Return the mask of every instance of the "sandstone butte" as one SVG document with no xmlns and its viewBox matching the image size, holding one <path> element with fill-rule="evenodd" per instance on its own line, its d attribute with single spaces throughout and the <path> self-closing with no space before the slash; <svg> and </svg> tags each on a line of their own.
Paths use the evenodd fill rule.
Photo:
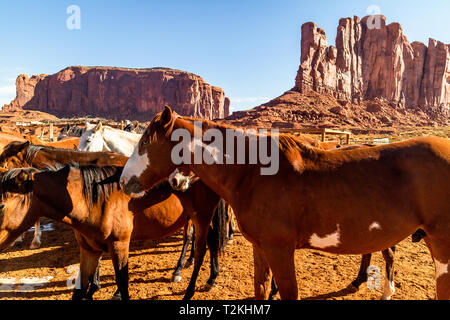
<svg viewBox="0 0 450 320">
<path fill-rule="evenodd" d="M 92 67 L 72 66 L 52 75 L 37 75 L 30 78 L 26 75 L 19 75 L 16 81 L 16 97 L 8 107 L 12 110 L 16 109 L 37 110 L 61 117 L 88 116 L 93 116 L 119 120 L 128 119 L 132 120 L 147 121 L 151 120 L 155 114 L 161 111 L 164 105 L 170 105 L 178 114 L 210 119 L 228 117 L 230 101 L 221 88 L 215 87 L 207 83 L 199 76 L 186 72 L 165 68 L 134 69 L 107 67 Z"/>
<path fill-rule="evenodd" d="M 436 109 L 447 112 L 450 108 L 450 46 L 430 38 L 428 46 L 419 42 L 409 43 L 399 23 L 386 24 L 386 18 L 380 15 L 364 17 L 361 21 L 358 17 L 341 19 L 337 30 L 336 47 L 328 45 L 325 32 L 313 23 L 307 23 L 302 26 L 301 61 L 296 80 L 295 89 L 303 92 L 312 91 L 329 93 L 338 98 L 358 103 L 363 100 L 375 98 L 383 98 L 400 106 L 411 107 L 421 106 L 425 109 Z"/>
<path fill-rule="evenodd" d="M 274 100 L 248 111 L 236 112 L 228 118 L 234 124 L 266 126 L 274 122 L 287 127 L 309 124 L 313 125 L 359 127 L 423 125 L 448 125 L 450 110 L 450 45 L 429 38 L 428 46 L 419 42 L 409 42 L 399 23 L 386 24 L 386 18 L 380 14 L 361 19 L 357 17 L 340 19 L 337 31 L 336 46 L 329 46 L 324 31 L 312 22 L 304 23 L 301 29 L 301 57 L 294 88 Z"/>
</svg>

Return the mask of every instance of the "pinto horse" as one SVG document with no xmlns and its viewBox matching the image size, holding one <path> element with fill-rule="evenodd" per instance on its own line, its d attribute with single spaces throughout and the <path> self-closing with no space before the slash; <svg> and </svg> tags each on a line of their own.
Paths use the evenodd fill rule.
<svg viewBox="0 0 450 320">
<path fill-rule="evenodd" d="M 226 154 L 216 140 L 214 147 L 204 143 L 213 137 L 226 137 L 228 133 L 237 133 L 237 128 L 205 120 L 179 116 L 166 106 L 164 110 L 153 119 L 124 168 L 121 178 L 121 184 L 126 194 L 136 194 L 149 189 L 177 167 L 185 167 L 192 171 L 207 185 L 227 201 L 233 208 L 242 234 L 253 244 L 254 256 L 254 286 L 256 299 L 264 299 L 268 297 L 273 272 L 282 299 L 298 299 L 298 289 L 295 273 L 294 250 L 299 249 L 314 249 L 336 254 L 365 254 L 384 250 L 397 244 L 420 228 L 426 232 L 425 240 L 434 261 L 436 274 L 436 298 L 441 299 L 450 299 L 450 141 L 444 138 L 424 137 L 375 147 L 331 152 L 309 147 L 297 138 L 289 134 L 269 135 L 254 133 L 247 135 L 240 150 L 235 143 Z M 250 141 L 259 141 L 259 147 L 279 155 L 274 160 L 275 172 L 267 171 L 267 164 L 259 159 L 255 164 L 248 161 L 251 155 Z M 188 137 L 187 159 L 175 165 L 172 160 L 174 148 L 179 152 L 180 137 Z M 198 148 L 212 162 L 194 161 Z M 245 151 L 246 161 L 239 165 L 234 157 L 238 151 Z"/>
<path fill-rule="evenodd" d="M 81 288 L 75 289 L 73 299 L 90 298 L 98 288 L 96 278 L 100 259 L 104 252 L 109 252 L 113 262 L 118 290 L 116 296 L 128 301 L 128 253 L 130 241 L 157 239 L 172 235 L 185 225 L 188 216 L 192 217 L 197 233 L 194 269 L 186 295 L 190 298 L 194 293 L 197 276 L 203 261 L 207 241 L 211 252 L 211 275 L 207 284 L 213 285 L 219 271 L 217 252 L 220 248 L 220 225 L 216 224 L 217 228 L 211 229 L 210 224 L 214 210 L 218 207 L 218 212 L 213 219 L 219 219 L 218 214 L 225 215 L 224 204 L 216 194 L 200 181 L 193 183 L 192 187 L 184 192 L 174 191 L 167 181 L 161 183 L 142 197 L 134 199 L 123 193 L 118 186 L 119 178 L 122 171 L 122 167 L 80 167 L 67 166 L 57 170 L 39 170 L 34 168 L 12 169 L 3 174 L 1 185 L 2 205 L 2 220 L 0 228 L 0 250 L 4 250 L 16 238 L 42 216 L 67 224 L 73 228 L 80 248 L 80 278 Z"/>
</svg>

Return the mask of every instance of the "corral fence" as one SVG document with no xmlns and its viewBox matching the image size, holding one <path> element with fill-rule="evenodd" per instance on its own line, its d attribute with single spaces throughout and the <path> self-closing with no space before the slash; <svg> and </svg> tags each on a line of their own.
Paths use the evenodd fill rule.
<svg viewBox="0 0 450 320">
<path fill-rule="evenodd" d="M 124 129 L 126 125 L 125 121 L 118 122 L 101 118 L 77 118 L 73 119 L 46 120 L 38 121 L 31 121 L 27 122 L 21 121 L 16 122 L 16 126 L 21 134 L 27 134 L 26 130 L 34 133 L 38 138 L 44 141 L 49 141 L 51 142 L 56 140 L 55 134 L 55 130 L 61 129 L 67 126 L 84 126 L 88 122 L 94 124 L 98 124 L 100 121 L 103 125 L 107 125 L 114 128 Z"/>
</svg>

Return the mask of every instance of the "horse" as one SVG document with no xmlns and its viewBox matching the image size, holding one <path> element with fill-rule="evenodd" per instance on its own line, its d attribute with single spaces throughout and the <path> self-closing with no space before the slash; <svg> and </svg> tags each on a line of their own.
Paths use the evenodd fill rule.
<svg viewBox="0 0 450 320">
<path fill-rule="evenodd" d="M 132 122 L 128 120 L 127 120 L 125 124 L 126 124 L 125 128 L 122 130 L 129 132 L 138 133 L 136 134 L 141 134 L 146 130 L 146 126 L 142 125 L 137 121 Z"/>
<path fill-rule="evenodd" d="M 4 152 L 0 156 L 0 168 L 6 169 L 26 167 L 33 167 L 39 169 L 43 169 L 60 164 L 67 164 L 76 163 L 80 165 L 86 165 L 105 166 L 109 165 L 124 166 L 129 157 L 118 154 L 107 152 L 85 152 L 33 145 L 28 141 L 23 142 L 11 142 L 4 148 Z M 193 261 L 195 252 L 194 247 L 194 242 L 192 242 L 192 248 L 190 256 L 185 265 L 185 257 L 187 248 L 189 244 L 194 238 L 193 229 L 191 219 L 185 226 L 183 249 L 172 279 L 173 283 L 181 281 L 181 268 L 188 267 L 193 264 Z M 32 249 L 40 247 L 41 241 L 41 234 L 39 220 L 35 224 L 34 237 L 31 246 Z M 184 191 L 189 187 L 191 181 L 190 177 L 185 177 L 183 182 L 178 185 L 172 184 L 175 190 Z M 16 242 L 23 241 L 21 235 Z"/>
<path fill-rule="evenodd" d="M 78 150 L 83 151 L 95 152 L 108 151 L 118 153 L 126 156 L 130 156 L 137 142 L 138 142 L 142 134 L 137 134 L 117 129 L 107 126 L 103 126 L 100 121 L 97 125 L 87 122 L 83 133 L 80 138 Z"/>
<path fill-rule="evenodd" d="M 254 260 L 254 286 L 256 299 L 264 299 L 268 297 L 273 273 L 282 299 L 298 299 L 298 289 L 295 273 L 294 250 L 299 249 L 313 249 L 335 254 L 366 254 L 392 247 L 420 228 L 426 232 L 425 240 L 435 264 L 436 299 L 450 299 L 450 184 L 450 141 L 444 138 L 424 137 L 373 147 L 332 152 L 310 147 L 294 136 L 287 134 L 248 133 L 241 145 L 234 144 L 224 153 L 223 139 L 210 144 L 204 143 L 218 137 L 237 138 L 242 135 L 235 127 L 206 120 L 179 116 L 166 106 L 152 121 L 133 152 L 122 173 L 120 182 L 125 194 L 135 194 L 147 190 L 178 167 L 185 167 L 195 173 L 200 179 L 233 207 L 241 233 L 253 244 Z M 273 158 L 251 162 L 255 138 L 262 154 L 270 149 Z M 244 163 L 237 164 L 236 157 L 237 151 L 244 151 Z M 172 157 L 183 150 L 183 160 L 174 164 Z M 197 153 L 209 161 L 194 161 Z"/>
<path fill-rule="evenodd" d="M 40 145 L 34 145 L 29 141 L 13 141 L 4 147 L 3 151 L 0 156 L 0 168 L 11 168 L 28 167 L 43 168 L 49 165 L 53 165 L 57 163 L 66 164 L 73 162 L 84 164 L 103 165 L 116 165 L 123 166 L 128 158 L 114 153 L 104 153 L 100 152 L 94 153 L 79 152 L 68 149 L 63 149 Z M 34 230 L 34 236 L 30 248 L 35 249 L 39 248 L 41 244 L 41 237 L 42 233 L 40 229 L 40 222 L 37 220 Z M 15 244 L 21 243 L 24 237 L 19 237 Z"/>
<path fill-rule="evenodd" d="M 52 168 L 43 170 L 32 168 L 11 169 L 2 175 L 0 192 L 2 197 L 2 220 L 0 228 L 0 250 L 4 250 L 15 239 L 41 217 L 46 217 L 70 226 L 76 231 L 75 235 L 80 248 L 80 287 L 74 290 L 73 299 L 91 299 L 98 287 L 96 278 L 100 259 L 104 252 L 109 252 L 114 266 L 118 290 L 114 296 L 128 301 L 128 253 L 130 241 L 157 239 L 172 235 L 184 226 L 189 215 L 192 219 L 197 231 L 197 237 L 194 270 L 185 296 L 191 297 L 195 290 L 195 284 L 206 250 L 206 242 L 208 242 L 211 256 L 211 274 L 207 283 L 212 287 L 219 272 L 218 255 L 221 245 L 219 240 L 224 238 L 225 233 L 220 230 L 220 216 L 225 214 L 223 202 L 216 194 L 200 181 L 194 182 L 190 188 L 184 192 L 174 191 L 168 182 L 164 181 L 140 198 L 131 198 L 121 191 L 118 184 L 122 168 L 113 166 L 98 167 L 92 166 L 74 166 L 68 165 L 61 168 Z M 215 228 L 210 227 L 211 219 L 216 220 Z M 213 214 L 217 207 L 217 214 Z"/>
<path fill-rule="evenodd" d="M 57 141 L 70 137 L 75 137 L 79 138 L 83 134 L 84 128 L 76 126 L 74 126 L 66 125 L 61 131 L 58 137 L 57 136 Z"/>
</svg>

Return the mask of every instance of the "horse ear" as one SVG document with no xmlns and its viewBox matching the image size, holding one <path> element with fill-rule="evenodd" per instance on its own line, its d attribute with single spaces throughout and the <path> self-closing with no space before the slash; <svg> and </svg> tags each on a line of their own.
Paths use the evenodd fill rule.
<svg viewBox="0 0 450 320">
<path fill-rule="evenodd" d="M 173 118 L 172 111 L 170 107 L 166 105 L 164 108 L 164 110 L 161 115 L 161 123 L 164 128 L 167 128 L 171 123 Z"/>
<path fill-rule="evenodd" d="M 102 123 L 100 121 L 95 128 L 94 131 L 95 132 L 99 131 L 102 127 Z"/>
</svg>

